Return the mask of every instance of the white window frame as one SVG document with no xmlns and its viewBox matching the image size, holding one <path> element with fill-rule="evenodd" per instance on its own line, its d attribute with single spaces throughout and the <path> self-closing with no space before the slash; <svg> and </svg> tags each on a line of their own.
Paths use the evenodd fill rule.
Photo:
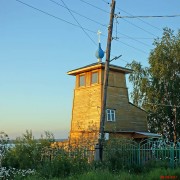
<svg viewBox="0 0 180 180">
<path fill-rule="evenodd" d="M 114 122 L 116 121 L 115 109 L 107 109 L 106 112 L 106 117 L 107 121 Z"/>
</svg>

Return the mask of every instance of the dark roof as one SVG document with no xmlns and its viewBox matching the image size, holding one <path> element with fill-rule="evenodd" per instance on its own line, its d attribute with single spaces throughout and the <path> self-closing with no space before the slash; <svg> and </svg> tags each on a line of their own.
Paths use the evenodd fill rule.
<svg viewBox="0 0 180 180">
<path fill-rule="evenodd" d="M 141 108 L 134 104 L 130 102 L 128 103 L 143 111 L 147 113 L 147 111 Z"/>
<path fill-rule="evenodd" d="M 70 73 L 74 74 L 72 72 L 76 71 L 90 67 L 96 66 L 97 65 L 101 65 L 103 68 L 105 65 L 105 63 L 103 62 L 95 62 L 97 63 L 93 63 L 79 68 L 68 71 L 67 74 L 72 74 Z M 133 71 L 134 70 L 130 69 L 119 66 L 111 64 L 109 64 L 109 67 L 110 69 L 117 68 L 127 73 L 129 73 Z"/>
</svg>

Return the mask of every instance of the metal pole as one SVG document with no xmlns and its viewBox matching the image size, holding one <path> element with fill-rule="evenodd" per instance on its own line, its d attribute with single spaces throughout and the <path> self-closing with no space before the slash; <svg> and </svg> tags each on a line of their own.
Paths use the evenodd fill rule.
<svg viewBox="0 0 180 180">
<path fill-rule="evenodd" d="M 111 48 L 112 35 L 113 27 L 114 14 L 115 8 L 115 0 L 112 0 L 111 6 L 110 21 L 108 29 L 108 37 L 107 41 L 106 56 L 105 68 L 104 72 L 104 76 L 102 96 L 101 114 L 100 121 L 100 131 L 99 144 L 100 154 L 99 152 L 100 158 L 101 162 L 102 161 L 103 153 L 103 149 L 104 133 L 105 115 L 106 110 L 106 106 L 107 90 L 108 83 L 109 71 L 110 54 Z"/>
<path fill-rule="evenodd" d="M 174 130 L 174 132 L 173 133 L 174 137 L 173 140 L 174 138 L 174 143 L 176 143 L 177 139 L 176 125 L 176 109 L 177 111 L 176 106 L 173 108 L 174 114 L 173 124 L 174 128 L 173 126 Z"/>
</svg>

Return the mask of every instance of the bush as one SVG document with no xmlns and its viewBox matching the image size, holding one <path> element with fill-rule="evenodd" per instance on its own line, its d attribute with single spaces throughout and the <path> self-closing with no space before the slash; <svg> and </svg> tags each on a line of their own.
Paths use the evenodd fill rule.
<svg viewBox="0 0 180 180">
<path fill-rule="evenodd" d="M 36 172 L 36 176 L 43 178 L 62 177 L 66 177 L 70 175 L 81 174 L 92 168 L 91 164 L 88 159 L 84 155 L 84 149 L 81 147 L 72 147 L 68 146 L 66 150 L 62 147 L 50 147 L 54 139 L 53 135 L 49 132 L 45 132 L 45 135 L 40 138 L 41 139 L 35 140 L 31 131 L 26 131 L 26 133 L 16 139 L 15 146 L 11 148 L 5 153 L 3 158 L 2 165 L 8 169 L 14 168 L 19 170 L 24 169 L 34 169 Z"/>
<path fill-rule="evenodd" d="M 130 158 L 132 151 L 132 147 L 131 147 L 133 143 L 135 143 L 134 141 L 123 138 L 115 138 L 108 142 L 104 145 L 104 158 L 103 160 L 106 165 L 110 171 L 118 171 L 124 169 L 128 169 L 134 166 L 138 166 L 134 164 L 136 163 L 135 161 L 133 165 L 133 162 L 130 163 L 129 161 L 131 160 Z"/>
<path fill-rule="evenodd" d="M 83 151 L 84 150 L 75 148 L 73 153 L 71 150 L 71 153 L 60 148 L 55 149 L 54 148 L 52 152 L 52 148 L 48 150 L 53 154 L 50 159 L 46 157 L 43 162 L 42 165 L 39 166 L 38 171 L 41 177 L 49 178 L 56 177 L 66 177 L 72 175 L 79 174 L 83 173 L 87 171 L 92 167 L 87 158 L 83 158 L 82 153 Z M 51 153 L 46 153 L 49 154 Z"/>
<path fill-rule="evenodd" d="M 5 154 L 2 161 L 2 165 L 5 167 L 12 167 L 18 169 L 36 169 L 41 162 L 41 155 L 43 148 L 48 147 L 49 147 L 54 138 L 52 134 L 46 131 L 44 137 L 43 134 L 39 140 L 35 140 L 33 136 L 31 131 L 26 131 L 26 133 L 21 136 L 23 137 L 18 137 L 15 142 L 15 146 L 9 149 Z"/>
<path fill-rule="evenodd" d="M 7 134 L 5 132 L 1 131 L 0 134 L 0 169 L 2 166 L 2 161 L 6 152 L 7 152 L 8 148 L 9 138 Z"/>
</svg>

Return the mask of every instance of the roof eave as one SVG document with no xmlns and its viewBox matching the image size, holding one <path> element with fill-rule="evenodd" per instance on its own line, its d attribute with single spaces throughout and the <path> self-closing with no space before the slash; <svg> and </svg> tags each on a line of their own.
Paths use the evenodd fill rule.
<svg viewBox="0 0 180 180">
<path fill-rule="evenodd" d="M 85 72 L 96 69 L 101 69 L 99 68 L 103 69 L 105 68 L 105 64 L 103 63 L 99 63 L 92 66 L 87 66 L 73 70 L 67 72 L 68 75 L 73 75 L 75 76 L 77 74 L 81 74 L 79 73 Z M 132 70 L 131 69 L 123 68 L 118 66 L 112 65 L 110 65 L 109 68 L 111 70 L 122 72 L 126 74 L 132 73 Z"/>
<path fill-rule="evenodd" d="M 68 75 L 74 75 L 79 74 L 83 72 L 89 71 L 95 69 L 101 68 L 103 65 L 101 64 L 97 64 L 95 65 L 83 68 L 81 68 L 73 70 L 67 72 Z"/>
<path fill-rule="evenodd" d="M 135 134 L 139 134 L 145 137 L 159 138 L 161 137 L 161 135 L 154 133 L 147 132 L 133 131 L 106 131 L 104 132 L 111 133 L 128 133 Z"/>
</svg>

